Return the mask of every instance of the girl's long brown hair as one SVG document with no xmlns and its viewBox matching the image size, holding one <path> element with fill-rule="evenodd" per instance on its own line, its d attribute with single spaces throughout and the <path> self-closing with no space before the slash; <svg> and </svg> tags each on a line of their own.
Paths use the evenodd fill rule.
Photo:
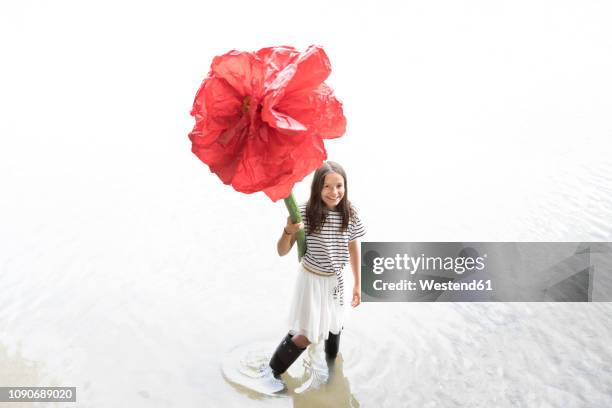
<svg viewBox="0 0 612 408">
<path fill-rule="evenodd" d="M 308 222 L 308 229 L 307 233 L 315 232 L 319 232 L 325 221 L 327 214 L 329 211 L 325 206 L 322 200 L 321 195 L 325 180 L 325 176 L 329 173 L 333 172 L 342 176 L 344 180 L 344 194 L 342 199 L 339 203 L 336 208 L 342 217 L 342 222 L 341 231 L 346 231 L 350 220 L 353 216 L 354 210 L 348 198 L 348 190 L 346 173 L 342 167 L 337 163 L 330 161 L 325 161 L 322 166 L 315 171 L 311 186 L 311 192 L 309 200 L 306 206 L 306 214 Z"/>
</svg>

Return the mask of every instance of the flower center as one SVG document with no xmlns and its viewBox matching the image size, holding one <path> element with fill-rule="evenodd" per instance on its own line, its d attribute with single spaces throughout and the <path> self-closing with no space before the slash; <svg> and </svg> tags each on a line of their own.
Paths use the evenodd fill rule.
<svg viewBox="0 0 612 408">
<path fill-rule="evenodd" d="M 251 96 L 246 96 L 243 100 L 241 109 L 242 115 L 244 115 L 249 111 L 251 100 Z"/>
</svg>

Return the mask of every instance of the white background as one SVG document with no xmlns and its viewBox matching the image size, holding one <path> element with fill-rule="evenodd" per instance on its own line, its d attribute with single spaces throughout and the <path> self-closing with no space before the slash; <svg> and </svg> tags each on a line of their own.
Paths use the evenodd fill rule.
<svg viewBox="0 0 612 408">
<path fill-rule="evenodd" d="M 218 372 L 224 349 L 257 337 L 282 338 L 284 311 L 293 282 L 294 254 L 279 260 L 274 251 L 287 211 L 260 193 L 248 196 L 224 186 L 190 151 L 191 103 L 213 57 L 231 49 L 254 50 L 270 45 L 324 46 L 334 69 L 328 81 L 343 104 L 349 125 L 345 137 L 327 142 L 329 158 L 342 163 L 348 174 L 349 195 L 366 221 L 367 241 L 573 241 L 612 240 L 612 153 L 610 113 L 612 109 L 612 6 L 605 1 L 341 2 L 69 2 L 22 1 L 1 3 L 0 14 L 0 357 L 4 383 L 79 385 L 82 406 L 107 406 L 121 401 L 149 406 L 187 406 L 205 403 L 283 405 L 282 400 L 250 400 L 224 382 Z M 434 313 L 428 305 L 363 305 L 353 313 L 354 331 L 345 351 L 346 372 L 355 396 L 365 407 L 388 397 L 381 387 L 366 383 L 362 373 L 376 371 L 380 361 L 354 355 L 373 346 L 400 359 L 412 335 L 430 355 L 442 329 L 459 336 L 467 326 L 452 323 L 454 314 L 470 321 L 480 313 L 498 324 L 521 321 L 521 316 L 532 316 L 532 325 L 507 329 L 534 355 L 542 355 L 531 328 L 557 340 L 568 355 L 589 347 L 600 352 L 573 358 L 586 362 L 587 377 L 603 375 L 598 355 L 610 355 L 609 305 L 439 305 Z M 536 386 L 530 390 L 544 407 L 564 402 L 578 406 L 587 394 L 609 404 L 612 391 L 589 381 L 571 388 L 554 368 L 534 367 L 554 382 L 555 393 Z M 418 404 L 460 405 L 468 400 L 431 392 L 427 375 L 399 381 L 418 390 L 405 397 Z M 535 382 L 509 377 L 502 405 L 530 401 L 524 388 Z M 522 372 L 529 367 L 502 357 L 489 360 L 480 355 L 475 361 Z M 387 348 L 363 334 L 371 328 L 397 337 Z M 475 320 L 484 337 L 470 347 L 477 350 L 492 343 L 485 318 Z M 310 178 L 294 188 L 299 201 L 307 200 Z M 475 389 L 471 400 L 492 403 L 491 394 Z M 599 350 L 587 334 L 591 325 L 598 327 Z M 161 396 L 159 387 L 168 387 L 182 397 Z M 436 363 L 424 362 L 425 372 L 436 373 Z M 429 328 L 418 333 L 412 330 L 415 324 Z M 374 377 L 388 383 L 390 373 Z M 568 388 L 571 395 L 554 396 Z M 447 351 L 455 356 L 453 340 Z"/>
</svg>

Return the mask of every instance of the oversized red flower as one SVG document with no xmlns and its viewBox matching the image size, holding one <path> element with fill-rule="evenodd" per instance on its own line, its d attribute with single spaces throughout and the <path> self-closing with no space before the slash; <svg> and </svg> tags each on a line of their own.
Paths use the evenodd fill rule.
<svg viewBox="0 0 612 408">
<path fill-rule="evenodd" d="M 288 197 L 294 184 L 319 167 L 327 157 L 323 139 L 334 138 L 344 135 L 346 123 L 341 104 L 334 96 L 332 89 L 324 83 L 331 71 L 329 59 L 321 47 L 311 45 L 303 54 L 292 47 L 283 46 L 264 48 L 254 53 L 231 51 L 213 59 L 210 72 L 201 85 L 196 95 L 191 113 L 197 122 L 189 135 L 192 145 L 192 151 L 226 184 L 230 184 L 238 191 L 245 193 L 263 192 L 274 201 Z"/>
</svg>

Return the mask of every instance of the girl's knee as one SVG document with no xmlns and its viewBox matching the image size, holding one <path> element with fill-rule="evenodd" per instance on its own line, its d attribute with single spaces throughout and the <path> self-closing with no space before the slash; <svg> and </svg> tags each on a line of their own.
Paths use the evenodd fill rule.
<svg viewBox="0 0 612 408">
<path fill-rule="evenodd" d="M 293 336 L 292 340 L 296 346 L 300 347 L 301 348 L 306 348 L 309 344 L 310 346 L 310 342 L 305 336 L 301 335 L 295 335 L 297 336 Z"/>
</svg>

